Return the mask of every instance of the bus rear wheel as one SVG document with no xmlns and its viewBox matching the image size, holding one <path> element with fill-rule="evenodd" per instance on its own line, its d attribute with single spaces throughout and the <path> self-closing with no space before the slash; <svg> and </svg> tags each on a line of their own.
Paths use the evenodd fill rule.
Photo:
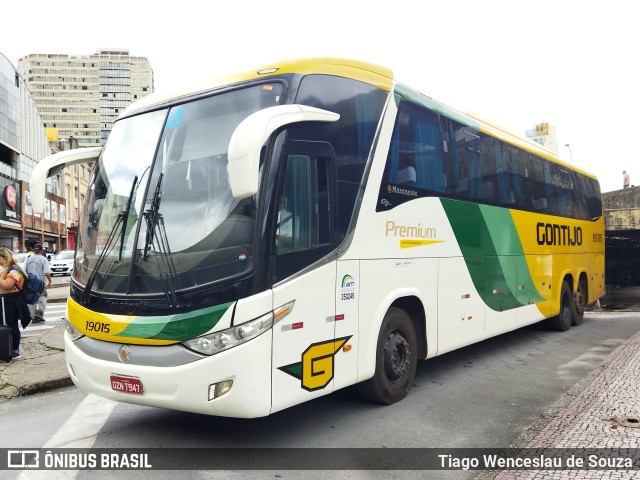
<svg viewBox="0 0 640 480">
<path fill-rule="evenodd" d="M 578 288 L 575 294 L 574 299 L 574 303 L 573 318 L 572 325 L 578 326 L 582 324 L 583 322 L 585 310 L 587 303 L 588 293 L 586 284 L 584 280 L 580 280 L 578 284 Z"/>
<path fill-rule="evenodd" d="M 567 331 L 571 326 L 573 319 L 574 304 L 573 299 L 573 294 L 567 281 L 563 280 L 560 297 L 560 310 L 558 315 L 546 320 L 547 327 L 551 330 L 560 331 Z"/>
<path fill-rule="evenodd" d="M 362 396 L 373 402 L 390 405 L 403 399 L 407 394 L 413 382 L 415 375 L 417 363 L 417 342 L 415 329 L 410 317 L 403 309 L 393 307 L 389 309 L 384 318 L 377 342 L 376 365 L 374 376 L 369 380 L 359 384 L 358 388 Z"/>
</svg>

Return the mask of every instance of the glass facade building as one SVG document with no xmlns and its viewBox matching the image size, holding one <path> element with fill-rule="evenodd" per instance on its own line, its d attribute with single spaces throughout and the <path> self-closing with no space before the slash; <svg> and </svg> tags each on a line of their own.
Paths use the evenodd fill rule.
<svg viewBox="0 0 640 480">
<path fill-rule="evenodd" d="M 27 87 L 14 66 L 4 55 L 0 53 L 0 240 L 0 245 L 14 250 L 23 250 L 30 237 L 38 241 L 48 238 L 58 243 L 66 231 L 58 222 L 44 222 L 41 218 L 32 216 L 28 193 L 25 188 L 36 163 L 51 153 L 44 127 L 36 106 Z"/>
<path fill-rule="evenodd" d="M 20 122 L 19 107 L 20 91 L 19 84 L 20 86 L 19 76 L 12 64 L 4 55 L 0 54 L 0 173 L 13 178 L 17 178 L 17 173 L 16 168 L 18 159 L 20 144 L 20 133 L 19 128 Z"/>
</svg>

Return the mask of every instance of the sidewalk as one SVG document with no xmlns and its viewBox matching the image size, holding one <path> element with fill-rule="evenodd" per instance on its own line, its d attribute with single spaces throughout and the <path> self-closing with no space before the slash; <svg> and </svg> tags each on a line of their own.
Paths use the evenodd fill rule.
<svg viewBox="0 0 640 480">
<path fill-rule="evenodd" d="M 610 354 L 601 371 L 595 370 L 587 380 L 578 385 L 583 391 L 573 392 L 577 395 L 565 406 L 543 427 L 518 445 L 512 447 L 529 449 L 533 451 L 553 451 L 550 449 L 610 449 L 619 453 L 623 456 L 638 457 L 630 453 L 640 448 L 640 331 Z M 591 479 L 632 480 L 640 477 L 638 470 L 585 470 L 505 470 L 485 475 L 482 479 L 505 480 L 564 480 L 572 478 Z M 607 315 L 602 311 L 597 313 Z"/>
<path fill-rule="evenodd" d="M 30 326 L 22 331 L 21 348 L 22 358 L 18 360 L 7 363 L 0 361 L 0 399 L 31 394 L 64 386 L 72 385 L 64 357 L 64 348 L 63 335 L 66 328 L 61 325 L 32 334 L 30 332 Z M 47 289 L 48 303 L 65 302 L 69 295 L 69 283 Z"/>
</svg>

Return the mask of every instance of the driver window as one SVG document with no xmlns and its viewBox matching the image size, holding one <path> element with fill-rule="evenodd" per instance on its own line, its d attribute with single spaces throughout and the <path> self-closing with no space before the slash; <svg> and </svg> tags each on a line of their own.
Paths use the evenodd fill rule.
<svg viewBox="0 0 640 480">
<path fill-rule="evenodd" d="M 283 192 L 280 199 L 276 233 L 276 251 L 278 255 L 306 250 L 330 243 L 330 230 L 328 174 L 328 162 L 323 158 L 319 158 L 302 155 L 288 155 Z"/>
<path fill-rule="evenodd" d="M 283 167 L 282 190 L 277 200 L 273 229 L 274 237 L 274 263 L 273 280 L 279 281 L 303 270 L 332 251 L 337 245 L 339 239 L 337 232 L 335 154 L 330 144 L 323 142 L 292 141 L 287 144 L 283 159 Z"/>
</svg>

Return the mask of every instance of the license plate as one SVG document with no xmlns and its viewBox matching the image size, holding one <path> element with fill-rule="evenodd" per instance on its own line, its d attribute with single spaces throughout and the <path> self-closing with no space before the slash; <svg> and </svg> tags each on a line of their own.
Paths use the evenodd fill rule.
<svg viewBox="0 0 640 480">
<path fill-rule="evenodd" d="M 62 268 L 52 268 L 52 270 L 56 272 L 60 271 L 64 271 L 66 269 Z"/>
<path fill-rule="evenodd" d="M 112 390 L 121 392 L 125 393 L 138 394 L 143 394 L 143 387 L 140 379 L 132 377 L 126 377 L 115 375 L 111 375 L 110 379 L 111 383 Z"/>
</svg>

